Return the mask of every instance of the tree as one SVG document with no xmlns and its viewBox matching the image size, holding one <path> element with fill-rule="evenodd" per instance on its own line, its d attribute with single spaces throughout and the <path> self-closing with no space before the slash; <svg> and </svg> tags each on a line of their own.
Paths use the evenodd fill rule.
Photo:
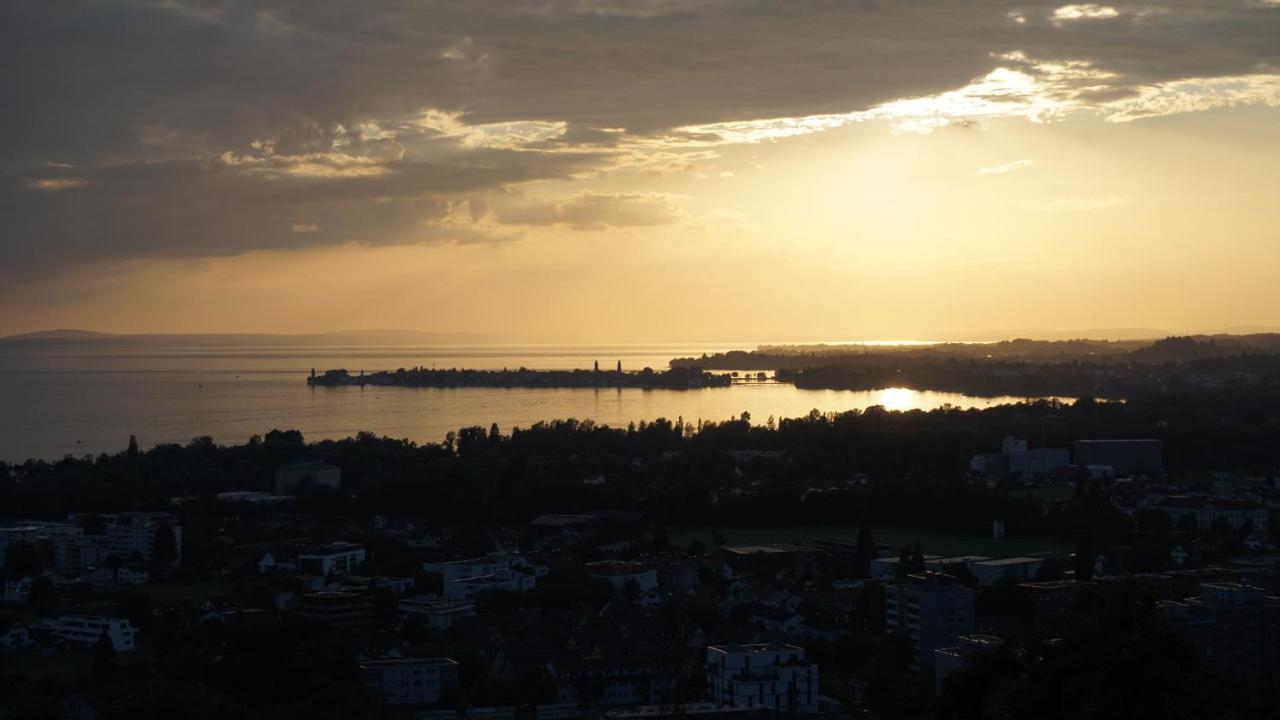
<svg viewBox="0 0 1280 720">
<path fill-rule="evenodd" d="M 136 458 L 139 453 L 139 448 L 136 436 L 130 434 L 126 453 L 129 458 Z"/>
<path fill-rule="evenodd" d="M 639 583 L 633 578 L 628 578 L 624 583 L 622 589 L 622 597 L 629 603 L 633 603 L 637 601 L 641 594 Z"/>
<path fill-rule="evenodd" d="M 171 568 L 177 560 L 177 541 L 173 529 L 168 525 L 161 525 L 156 531 L 154 539 L 152 557 L 153 564 L 157 567 L 163 569 Z"/>
<path fill-rule="evenodd" d="M 653 545 L 656 550 L 663 551 L 670 549 L 670 542 L 667 529 L 665 525 L 657 525 L 654 530 L 653 539 Z"/>
<path fill-rule="evenodd" d="M 43 566 L 36 544 L 28 542 L 15 542 L 8 547 L 4 555 L 4 575 L 9 578 L 18 579 L 28 576 L 34 576 L 39 574 Z"/>
<path fill-rule="evenodd" d="M 858 578 L 869 578 L 871 573 L 871 562 L 878 557 L 877 549 L 869 526 L 865 524 L 859 530 L 853 555 L 852 567 L 853 577 Z"/>
<path fill-rule="evenodd" d="M 1183 513 L 1178 520 L 1176 526 L 1179 533 L 1189 536 L 1195 536 L 1199 534 L 1199 525 L 1196 516 L 1192 513 Z"/>
<path fill-rule="evenodd" d="M 38 575 L 33 578 L 28 598 L 28 604 L 38 613 L 47 612 L 57 604 L 58 594 L 54 585 L 48 578 L 42 575 Z"/>
<path fill-rule="evenodd" d="M 1137 524 L 1139 532 L 1150 535 L 1165 537 L 1173 530 L 1173 522 L 1169 515 L 1157 509 L 1150 508 L 1142 510 L 1138 515 Z"/>
<path fill-rule="evenodd" d="M 99 685 L 104 685 L 112 679 L 116 670 L 116 664 L 115 659 L 116 651 L 109 635 L 104 631 L 99 637 L 93 648 L 93 655 L 94 659 L 92 667 L 95 680 Z"/>
</svg>

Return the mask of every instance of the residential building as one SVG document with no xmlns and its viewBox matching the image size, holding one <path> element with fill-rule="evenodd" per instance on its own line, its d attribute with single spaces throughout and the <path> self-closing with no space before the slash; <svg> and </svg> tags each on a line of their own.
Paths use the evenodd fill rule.
<svg viewBox="0 0 1280 720">
<path fill-rule="evenodd" d="M 706 670 L 711 687 L 712 699 L 717 705 L 739 707 L 763 707 L 782 712 L 796 714 L 813 714 L 817 712 L 819 700 L 818 667 L 805 661 L 805 649 L 792 644 L 772 643 L 745 645 L 715 645 L 707 647 Z"/>
<path fill-rule="evenodd" d="M 955 645 L 943 648 L 939 648 L 934 651 L 935 683 L 935 692 L 940 693 L 943 687 L 943 682 L 950 674 L 967 666 L 975 656 L 993 653 L 1003 645 L 1003 639 L 991 635 L 967 634 L 958 637 Z"/>
<path fill-rule="evenodd" d="M 73 643 L 91 645 L 98 642 L 104 633 L 108 636 L 117 652 L 131 651 L 136 648 L 135 639 L 136 630 L 127 619 L 101 616 L 79 615 L 66 615 L 48 621 L 49 630 L 56 636 Z"/>
<path fill-rule="evenodd" d="M 416 615 L 421 616 L 428 627 L 440 632 L 446 631 L 461 619 L 475 616 L 475 603 L 463 601 L 442 601 L 425 597 L 405 598 L 398 603 L 398 609 L 401 616 Z"/>
<path fill-rule="evenodd" d="M 1197 649 L 1206 668 L 1224 676 L 1257 686 L 1280 687 L 1280 597 L 1267 595 L 1262 589 L 1238 583 L 1202 583 L 1198 595 L 1179 601 L 1162 601 L 1161 605 L 1166 621 L 1181 636 Z"/>
<path fill-rule="evenodd" d="M 1095 590 L 1095 584 L 1087 581 L 1079 581 L 1072 579 L 1020 583 L 1020 587 L 1024 588 L 1033 602 L 1035 619 L 1044 620 L 1056 617 L 1073 608 L 1087 593 Z"/>
<path fill-rule="evenodd" d="M 981 586 L 987 587 L 1004 582 L 1020 583 L 1034 580 L 1043 560 L 1039 558 L 1021 557 L 989 559 L 972 562 L 968 567 L 969 571 Z"/>
<path fill-rule="evenodd" d="M 903 559 L 898 556 L 879 557 L 870 562 L 870 575 L 872 579 L 883 580 L 890 580 L 897 577 L 899 563 Z M 922 558 L 925 562 L 926 567 L 932 562 L 936 562 L 943 559 L 943 556 L 933 555 L 922 555 Z"/>
<path fill-rule="evenodd" d="M 1231 528 L 1239 528 L 1247 522 L 1252 522 L 1255 527 L 1265 528 L 1268 524 L 1269 514 L 1268 510 L 1260 504 L 1243 500 L 1186 496 L 1170 496 L 1149 507 L 1163 512 L 1171 518 L 1176 525 L 1183 517 L 1189 515 L 1195 518 L 1198 527 L 1203 530 L 1209 529 L 1219 519 L 1225 520 Z"/>
<path fill-rule="evenodd" d="M 482 557 L 438 563 L 426 563 L 422 566 L 427 573 L 440 576 L 444 596 L 451 600 L 467 600 L 482 592 L 495 591 L 523 592 L 533 588 L 536 583 L 536 577 L 547 574 L 547 567 L 528 563 L 525 559 L 513 554 L 492 553 Z"/>
<path fill-rule="evenodd" d="M 332 629 L 357 629 L 370 626 L 373 620 L 373 600 L 368 594 L 328 591 L 320 591 L 304 594 L 297 602 L 296 615 L 301 619 Z"/>
<path fill-rule="evenodd" d="M 1065 449 L 1046 448 L 1028 449 L 1027 441 L 1010 436 L 1003 439 L 1001 452 L 975 455 L 970 462 L 970 471 L 980 475 L 1002 477 L 1017 475 L 1046 475 L 1070 464 L 1070 453 Z"/>
<path fill-rule="evenodd" d="M 182 529 L 175 515 L 165 512 L 126 512 L 97 516 L 106 527 L 106 553 L 126 558 L 136 555 L 144 561 L 152 562 L 155 550 L 157 533 L 166 528 L 172 533 L 174 544 L 174 557 L 172 563 L 174 567 L 181 565 L 182 551 Z"/>
<path fill-rule="evenodd" d="M 903 583 L 890 585 L 885 588 L 885 605 L 886 629 L 890 632 L 899 632 L 909 639 L 912 649 L 911 670 L 927 678 L 932 675 L 934 650 L 954 644 L 960 635 L 972 633 L 974 629 L 974 593 L 950 576 L 932 572 L 909 575 Z"/>
<path fill-rule="evenodd" d="M 440 702 L 444 691 L 458 685 L 459 664 L 450 658 L 398 658 L 366 661 L 358 663 L 365 688 L 378 697 L 388 706 L 428 705 Z"/>
<path fill-rule="evenodd" d="M 1077 440 L 1074 445 L 1074 461 L 1077 466 L 1103 466 L 1112 468 L 1115 473 L 1126 474 L 1159 471 L 1163 470 L 1162 442 L 1157 439 L 1122 439 L 1118 440 Z"/>
<path fill-rule="evenodd" d="M 311 548 L 298 554 L 298 569 L 301 574 L 327 577 L 331 575 L 344 575 L 355 571 L 366 559 L 366 551 L 362 545 L 344 542 L 338 542 L 326 546 Z"/>
<path fill-rule="evenodd" d="M 301 462 L 283 466 L 275 470 L 275 495 L 284 495 L 299 488 L 312 487 L 325 487 L 333 489 L 339 489 L 341 485 L 341 472 L 339 468 L 322 462 Z"/>
<path fill-rule="evenodd" d="M 499 591 L 504 592 L 524 592 L 533 588 L 537 582 L 535 576 L 518 571 L 506 570 L 489 575 L 468 577 L 456 580 L 445 585 L 443 589 L 445 597 L 450 600 L 469 600 L 482 593 Z"/>
</svg>

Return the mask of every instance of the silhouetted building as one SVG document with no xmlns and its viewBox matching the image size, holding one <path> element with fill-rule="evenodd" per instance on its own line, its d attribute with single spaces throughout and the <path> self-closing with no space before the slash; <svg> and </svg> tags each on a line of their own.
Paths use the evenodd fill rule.
<svg viewBox="0 0 1280 720">
<path fill-rule="evenodd" d="M 960 635 L 972 633 L 974 629 L 974 593 L 948 575 L 932 572 L 909 575 L 903 583 L 890 585 L 885 588 L 885 609 L 886 629 L 890 632 L 899 632 L 909 639 L 912 649 L 911 670 L 927 678 L 932 677 L 934 649 L 954 644 Z"/>
<path fill-rule="evenodd" d="M 1163 470 L 1162 442 L 1157 439 L 1122 439 L 1120 440 L 1076 440 L 1074 448 L 1075 464 L 1081 466 L 1103 466 L 1112 468 L 1116 473 L 1134 473 L 1158 471 Z"/>
<path fill-rule="evenodd" d="M 337 489 L 341 486 L 341 472 L 339 468 L 322 462 L 300 462 L 280 467 L 275 472 L 275 495 L 284 495 L 299 488 L 308 487 L 325 487 Z"/>
<path fill-rule="evenodd" d="M 1280 597 L 1266 595 L 1262 589 L 1236 583 L 1203 583 L 1198 595 L 1179 602 L 1165 601 L 1161 603 L 1166 620 L 1174 630 L 1197 649 L 1205 666 L 1215 672 L 1253 685 L 1275 687 L 1280 683 Z"/>
</svg>

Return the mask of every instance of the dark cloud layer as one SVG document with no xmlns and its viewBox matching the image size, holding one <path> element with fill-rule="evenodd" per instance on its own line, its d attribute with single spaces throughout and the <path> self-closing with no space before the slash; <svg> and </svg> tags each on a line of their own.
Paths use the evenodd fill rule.
<svg viewBox="0 0 1280 720">
<path fill-rule="evenodd" d="M 1252 0 L 1185 0 L 1098 4 L 1116 10 L 1098 18 L 1054 18 L 1064 2 L 984 0 L 654 0 L 574 1 L 274 0 L 8 0 L 0 6 L 0 222 L 6 227 L 0 250 L 29 269 L 56 262 L 153 254 L 207 254 L 345 241 L 402 242 L 438 239 L 459 230 L 425 230 L 453 195 L 608 167 L 622 138 L 659 138 L 688 125 L 858 111 L 901 98 L 934 94 L 962 86 L 1001 65 L 1000 55 L 1017 51 L 1036 61 L 1080 61 L 1111 75 L 1104 86 L 1077 97 L 1084 102 L 1112 102 L 1164 81 L 1275 72 L 1280 61 L 1280 6 Z M 636 203 L 600 201 L 580 208 L 570 201 L 542 209 L 547 221 L 587 227 L 628 224 Z"/>
</svg>

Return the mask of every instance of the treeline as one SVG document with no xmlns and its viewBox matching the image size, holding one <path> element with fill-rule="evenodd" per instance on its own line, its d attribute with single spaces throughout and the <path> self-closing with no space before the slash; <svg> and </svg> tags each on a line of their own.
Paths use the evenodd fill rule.
<svg viewBox="0 0 1280 720">
<path fill-rule="evenodd" d="M 816 358 L 808 356 L 727 353 L 719 357 L 672 361 L 675 363 L 706 363 L 707 368 L 774 369 L 774 379 L 805 389 L 868 390 L 895 387 L 960 393 L 976 396 L 1049 396 L 1129 398 L 1144 394 L 1219 391 L 1223 389 L 1280 384 L 1280 354 L 1242 354 L 1158 363 L 1075 360 L 1054 363 L 1013 359 L 948 357 L 933 353 L 873 353 Z"/>
<path fill-rule="evenodd" d="M 635 372 L 588 370 L 534 370 L 523 368 L 514 370 L 436 369 L 415 367 L 353 375 L 346 369 L 328 370 L 319 375 L 312 375 L 307 378 L 308 384 L 322 386 L 366 385 L 385 386 L 448 388 L 462 387 L 532 388 L 608 388 L 683 389 L 730 386 L 732 379 L 729 374 L 714 374 L 694 368 L 674 368 L 661 372 L 648 368 Z"/>
<path fill-rule="evenodd" d="M 970 479 L 964 470 L 972 453 L 996 451 L 1003 436 L 1012 434 L 1054 447 L 1070 447 L 1075 439 L 1153 437 L 1164 440 L 1166 466 L 1172 470 L 1236 470 L 1267 476 L 1280 466 L 1276 390 L 1209 397 L 1155 396 L 1122 403 L 1044 401 L 977 410 L 946 409 L 900 413 L 877 409 L 761 422 L 747 417 L 701 425 L 661 420 L 616 429 L 570 419 L 502 432 L 497 426 L 465 428 L 437 444 L 420 444 L 362 433 L 346 440 L 305 443 L 297 431 L 273 432 L 240 445 L 220 446 L 208 438 L 109 455 L 0 466 L 0 512 L 7 518 L 63 518 L 69 513 L 169 508 L 170 497 L 203 498 L 231 490 L 272 490 L 274 469 L 297 460 L 324 460 L 342 469 L 343 493 L 316 491 L 298 497 L 298 512 L 356 518 L 377 514 L 447 525 L 470 523 L 523 524 L 542 512 L 582 512 L 603 508 L 645 511 L 654 522 L 672 525 L 809 524 L 872 522 L 984 533 L 993 517 L 1005 518 L 1011 534 L 1068 534 L 1077 520 L 1046 517 L 1044 507 L 1018 490 Z M 746 449 L 777 452 L 752 458 L 736 451 Z"/>
</svg>

